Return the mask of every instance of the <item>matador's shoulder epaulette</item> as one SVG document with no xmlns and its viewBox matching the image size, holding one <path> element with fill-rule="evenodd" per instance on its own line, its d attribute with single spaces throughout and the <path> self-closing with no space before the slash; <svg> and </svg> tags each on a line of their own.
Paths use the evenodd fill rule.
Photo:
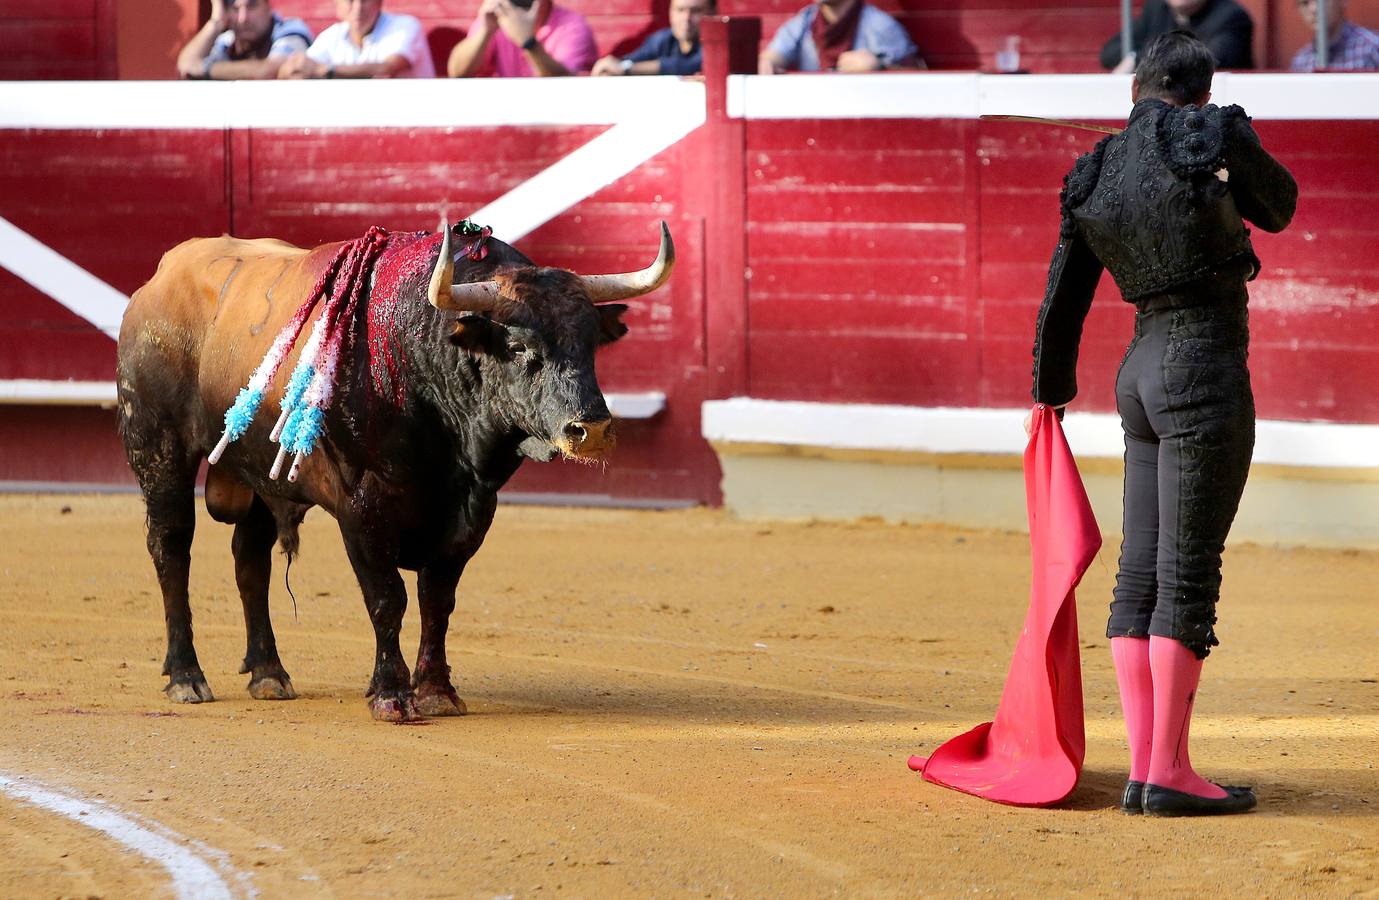
<svg viewBox="0 0 1379 900">
<path fill-rule="evenodd" d="M 1192 181 L 1203 176 L 1210 176 L 1226 165 L 1236 121 L 1249 122 L 1249 118 L 1240 106 L 1234 104 L 1224 107 L 1208 104 L 1200 108 L 1192 105 L 1179 108 L 1168 107 L 1162 112 L 1157 125 L 1157 135 L 1166 163 L 1173 172 L 1185 180 Z"/>
<path fill-rule="evenodd" d="M 1108 135 L 1097 142 L 1091 151 L 1078 157 L 1072 168 L 1065 177 L 1060 195 L 1060 207 L 1062 215 L 1060 227 L 1060 236 L 1065 238 L 1071 236 L 1075 228 L 1071 212 L 1089 199 L 1099 180 L 1105 151 L 1107 144 L 1114 135 Z"/>
</svg>

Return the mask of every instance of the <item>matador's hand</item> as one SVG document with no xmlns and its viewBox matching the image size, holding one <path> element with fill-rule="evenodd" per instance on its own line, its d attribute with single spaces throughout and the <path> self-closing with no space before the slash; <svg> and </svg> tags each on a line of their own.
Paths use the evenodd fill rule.
<svg viewBox="0 0 1379 900">
<path fill-rule="evenodd" d="M 1037 404 L 1026 416 L 1023 422 L 1023 426 L 1025 433 L 1028 437 L 1032 436 L 1032 422 L 1034 413 L 1038 406 L 1043 404 Z M 1065 410 L 1068 404 L 1064 404 L 1059 406 L 1048 408 L 1058 411 Z M 1063 415 L 1059 414 L 1060 422 Z"/>
</svg>

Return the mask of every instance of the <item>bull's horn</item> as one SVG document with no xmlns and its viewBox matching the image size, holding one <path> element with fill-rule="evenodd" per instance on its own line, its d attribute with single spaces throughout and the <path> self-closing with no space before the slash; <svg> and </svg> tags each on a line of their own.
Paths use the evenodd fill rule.
<svg viewBox="0 0 1379 900">
<path fill-rule="evenodd" d="M 615 274 L 581 276 L 592 302 L 599 303 L 634 298 L 648 293 L 663 285 L 669 278 L 675 265 L 675 249 L 667 225 L 662 220 L 660 246 L 657 258 L 649 267 L 635 272 Z"/>
<path fill-rule="evenodd" d="M 450 247 L 450 229 L 448 221 L 442 215 L 439 226 L 443 234 L 439 257 L 428 287 L 428 299 L 433 306 L 440 310 L 478 312 L 492 310 L 499 295 L 497 283 L 490 281 L 453 285 L 454 265 Z"/>
<path fill-rule="evenodd" d="M 497 281 L 487 281 L 456 284 L 451 286 L 448 300 L 439 308 L 461 311 L 481 312 L 494 310 L 501 297 Z"/>
</svg>

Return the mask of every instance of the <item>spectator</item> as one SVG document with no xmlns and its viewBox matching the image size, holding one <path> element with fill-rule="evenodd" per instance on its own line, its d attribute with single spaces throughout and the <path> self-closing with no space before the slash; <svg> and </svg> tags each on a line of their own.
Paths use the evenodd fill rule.
<svg viewBox="0 0 1379 900">
<path fill-rule="evenodd" d="M 551 0 L 484 0 L 467 36 L 453 50 L 447 63 L 450 77 L 494 75 L 498 77 L 565 76 L 587 73 L 597 59 L 597 48 L 591 28 L 583 16 L 554 4 Z"/>
<path fill-rule="evenodd" d="M 1158 35 L 1177 30 L 1186 30 L 1204 43 L 1212 53 L 1218 69 L 1253 69 L 1253 22 L 1248 13 L 1233 0 L 1145 0 L 1142 15 L 1134 22 L 1132 36 L 1134 48 L 1143 48 Z M 1125 54 L 1122 49 L 1121 35 L 1117 33 L 1104 46 L 1100 54 L 1101 65 L 1115 73 L 1131 73 L 1135 71 L 1136 53 Z"/>
<path fill-rule="evenodd" d="M 1346 0 L 1320 0 L 1326 3 L 1326 19 L 1328 34 L 1327 70 L 1356 70 L 1379 69 L 1379 34 L 1351 23 L 1346 18 Z M 1296 72 L 1315 72 L 1317 60 L 1314 41 L 1300 50 L 1292 60 L 1291 69 Z M 1317 0 L 1299 0 L 1299 10 L 1308 27 L 1315 33 L 1317 21 Z"/>
<path fill-rule="evenodd" d="M 612 55 L 603 57 L 593 67 L 592 75 L 697 75 L 703 67 L 699 35 L 699 24 L 702 16 L 716 12 L 716 0 L 669 0 L 669 27 L 656 31 L 637 50 L 622 59 Z"/>
<path fill-rule="evenodd" d="M 284 61 L 294 53 L 307 50 L 312 40 L 311 32 L 301 19 L 283 19 L 273 11 L 269 0 L 212 0 L 210 18 L 179 53 L 177 64 L 180 77 L 192 79 L 234 79 L 275 78 Z"/>
<path fill-rule="evenodd" d="M 382 12 L 383 0 L 336 0 L 336 12 L 341 21 L 325 29 L 306 52 L 294 54 L 283 66 L 279 78 L 434 78 L 435 69 L 429 46 L 418 19 L 410 15 Z"/>
<path fill-rule="evenodd" d="M 789 70 L 810 72 L 815 71 L 863 72 L 886 69 L 923 67 L 916 47 L 903 27 L 894 18 L 863 0 L 817 0 L 782 25 L 758 61 L 760 74 L 776 74 Z"/>
</svg>

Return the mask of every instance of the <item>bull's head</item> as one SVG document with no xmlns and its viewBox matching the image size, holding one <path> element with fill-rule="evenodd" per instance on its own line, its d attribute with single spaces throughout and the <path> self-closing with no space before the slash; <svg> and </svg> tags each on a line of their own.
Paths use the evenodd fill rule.
<svg viewBox="0 0 1379 900">
<path fill-rule="evenodd" d="M 475 359 L 513 426 L 527 435 L 518 450 L 529 458 L 545 461 L 557 455 L 588 461 L 598 459 L 613 446 L 612 419 L 594 373 L 594 350 L 623 336 L 628 328 L 620 319 L 629 307 L 616 301 L 634 298 L 655 290 L 668 280 L 675 262 L 674 246 L 663 222 L 659 254 L 652 265 L 640 271 L 609 275 L 580 275 L 557 268 L 521 267 L 501 271 L 490 281 L 455 284 L 448 223 L 442 222 L 442 247 L 428 287 L 428 300 L 438 309 L 459 313 L 450 342 Z"/>
</svg>

